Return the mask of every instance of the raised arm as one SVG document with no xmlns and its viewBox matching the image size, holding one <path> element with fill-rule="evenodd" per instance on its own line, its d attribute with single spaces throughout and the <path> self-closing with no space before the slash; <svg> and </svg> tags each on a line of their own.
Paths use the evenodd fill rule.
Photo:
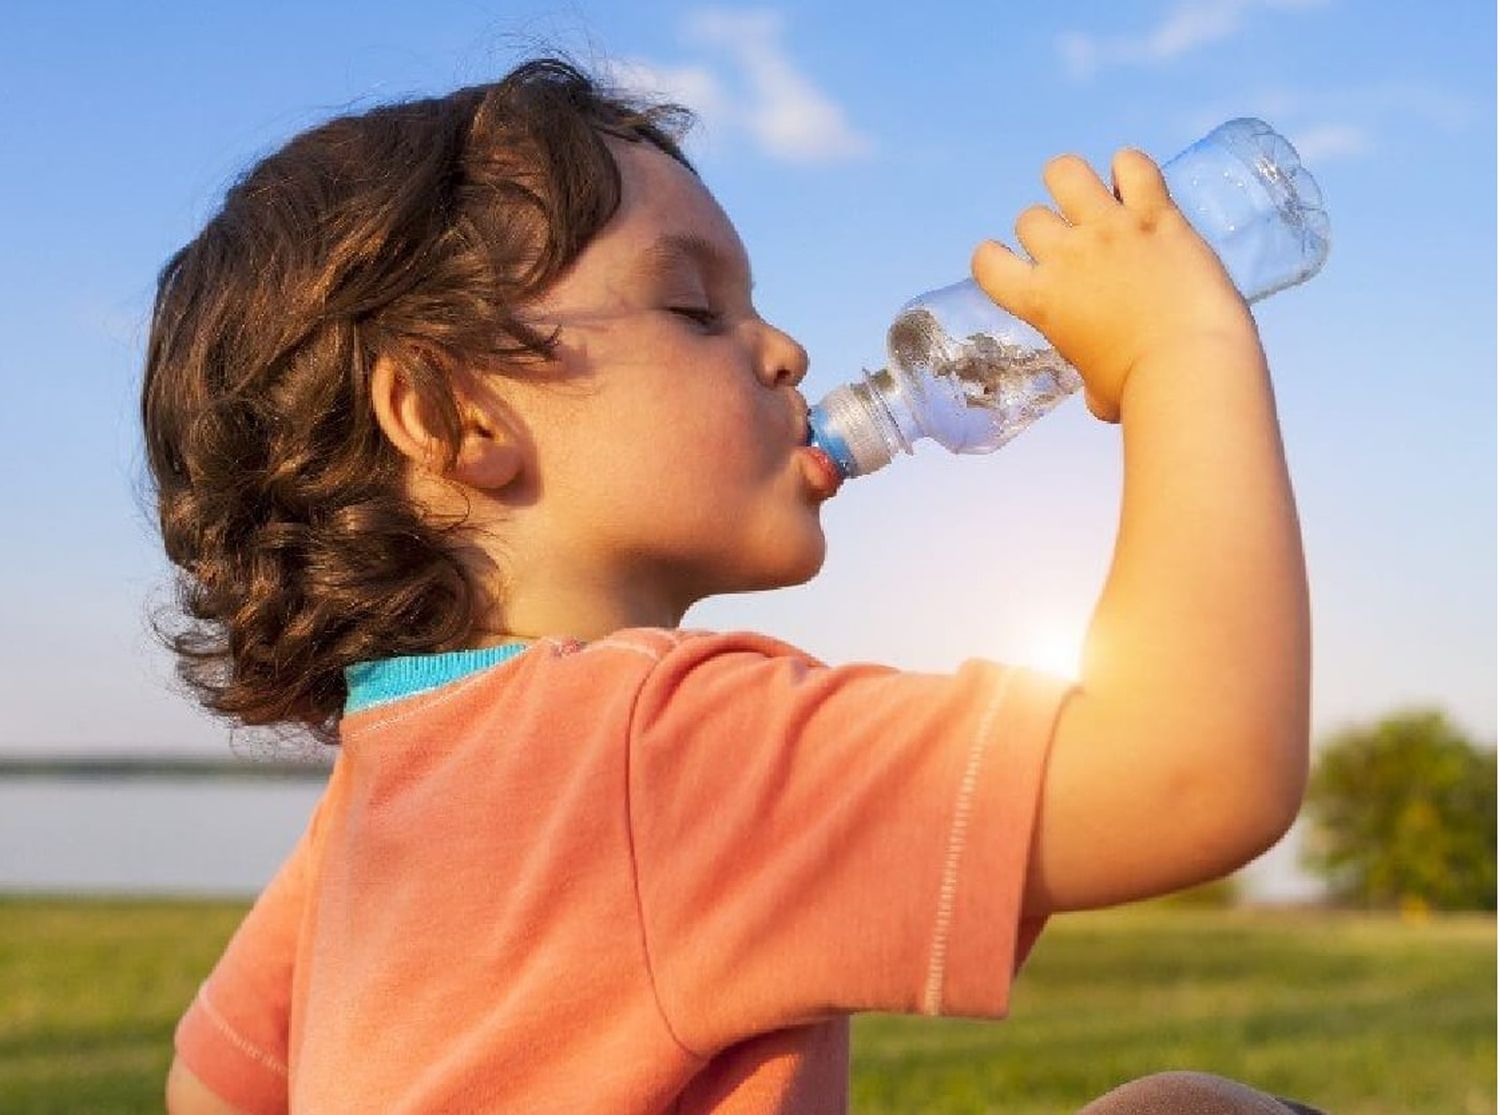
<svg viewBox="0 0 1500 1115">
<path fill-rule="evenodd" d="M 1124 426 L 1124 494 L 1113 562 L 1086 636 L 1079 689 L 1065 705 L 1055 730 L 1029 869 L 1025 905 L 1028 915 L 1100 907 L 1165 893 L 1227 874 L 1274 845 L 1296 817 L 1308 773 L 1310 626 L 1305 564 L 1267 366 L 1253 319 L 1216 257 L 1171 202 L 1157 166 L 1143 153 L 1126 149 L 1114 161 L 1115 194 L 1076 156 L 1051 161 L 1044 176 L 1063 212 L 1029 208 L 1016 225 L 1034 265 L 998 247 L 980 246 L 974 275 L 993 297 L 1040 328 L 1084 377 L 1091 412 Z"/>
</svg>

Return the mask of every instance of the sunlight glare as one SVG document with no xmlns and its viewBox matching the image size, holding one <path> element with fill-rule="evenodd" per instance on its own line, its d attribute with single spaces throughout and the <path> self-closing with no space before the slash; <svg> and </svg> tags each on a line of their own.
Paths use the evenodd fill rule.
<svg viewBox="0 0 1500 1115">
<path fill-rule="evenodd" d="M 1065 632 L 1054 630 L 1038 634 L 1018 659 L 1021 664 L 1074 681 L 1078 681 L 1081 671 L 1082 646 L 1084 639 L 1084 632 Z"/>
</svg>

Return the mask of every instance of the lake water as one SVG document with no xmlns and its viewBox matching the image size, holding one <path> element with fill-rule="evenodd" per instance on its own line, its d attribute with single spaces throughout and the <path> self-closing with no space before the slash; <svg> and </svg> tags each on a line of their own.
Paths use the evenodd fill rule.
<svg viewBox="0 0 1500 1115">
<path fill-rule="evenodd" d="M 318 781 L 169 778 L 84 779 L 75 778 L 0 778 L 0 890 L 27 891 L 252 896 L 267 883 L 304 828 L 323 786 Z M 1319 882 L 1296 870 L 1295 845 L 1301 830 L 1300 822 L 1278 845 L 1244 871 L 1246 897 L 1261 902 L 1303 901 L 1319 893 Z"/>
<path fill-rule="evenodd" d="M 323 786 L 318 781 L 177 779 L 20 779 L 0 779 L 0 889 L 178 894 L 253 895 L 268 882 L 305 827 Z"/>
</svg>

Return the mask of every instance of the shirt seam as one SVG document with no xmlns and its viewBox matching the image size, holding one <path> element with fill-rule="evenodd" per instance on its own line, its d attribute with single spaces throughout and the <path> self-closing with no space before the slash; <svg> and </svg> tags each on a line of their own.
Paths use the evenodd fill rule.
<svg viewBox="0 0 1500 1115">
<path fill-rule="evenodd" d="M 654 1002 L 667 1034 L 678 1047 L 691 1058 L 706 1063 L 710 1058 L 692 1049 L 680 1038 L 667 1013 L 659 988 L 652 959 L 641 891 L 639 863 L 637 858 L 631 774 L 632 770 L 631 761 L 637 736 L 636 716 L 642 692 L 654 673 L 654 666 L 643 675 L 631 705 L 624 760 L 627 843 L 627 849 L 644 963 Z M 671 632 L 666 635 L 672 642 L 674 649 L 690 639 L 703 636 L 697 632 Z"/>
<path fill-rule="evenodd" d="M 999 687 L 989 704 L 969 748 L 965 769 L 959 787 L 944 862 L 922 1006 L 923 1014 L 941 1015 L 949 938 L 960 871 L 981 763 L 989 745 L 992 729 L 1014 675 L 1006 670 Z"/>
<path fill-rule="evenodd" d="M 439 688 L 401 698 L 402 709 L 381 719 L 341 730 L 341 735 L 344 741 L 375 734 L 454 699 L 486 678 L 492 669 L 507 664 L 498 663 L 493 666 Z"/>
<path fill-rule="evenodd" d="M 271 1070 L 275 1074 L 285 1080 L 288 1076 L 288 1071 L 285 1064 L 241 1035 L 223 1018 L 212 1004 L 208 996 L 206 983 L 200 986 L 197 998 L 206 1018 L 229 1041 L 231 1045 L 248 1058 Z"/>
<path fill-rule="evenodd" d="M 531 649 L 531 645 L 515 644 L 511 642 L 500 647 L 484 647 L 474 651 L 452 651 L 456 654 L 465 653 L 482 654 L 486 651 L 495 651 L 486 662 L 481 662 L 444 677 L 429 677 L 422 686 L 411 689 L 400 689 L 374 699 L 369 699 L 353 708 L 345 707 L 345 717 L 354 714 L 424 695 L 467 678 L 512 661 Z M 359 663 L 364 666 L 389 666 L 403 659 L 387 659 L 374 662 Z M 353 699 L 354 687 L 350 685 L 348 695 Z M 431 657 L 449 657 L 446 653 Z M 348 678 L 348 668 L 344 675 Z"/>
<path fill-rule="evenodd" d="M 493 671 L 525 658 L 527 651 L 480 669 L 467 676 L 421 692 L 406 695 L 376 707 L 385 707 L 399 702 L 402 706 L 400 711 L 368 723 L 363 723 L 343 729 L 342 736 L 346 741 L 379 732 L 455 698 L 489 676 Z M 571 652 L 575 655 L 584 654 L 600 648 L 627 649 L 643 654 L 654 662 L 659 659 L 659 652 L 629 640 L 603 639 Z M 553 657 L 559 657 L 565 649 L 574 645 L 566 640 L 545 637 L 537 642 L 549 644 L 553 649 Z"/>
</svg>

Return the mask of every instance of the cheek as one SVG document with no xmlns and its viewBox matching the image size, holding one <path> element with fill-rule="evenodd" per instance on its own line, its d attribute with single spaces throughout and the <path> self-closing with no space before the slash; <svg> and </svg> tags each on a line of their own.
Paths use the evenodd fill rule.
<svg viewBox="0 0 1500 1115">
<path fill-rule="evenodd" d="M 701 398 L 692 415 L 684 415 L 668 441 L 685 463 L 689 457 L 709 474 L 729 483 L 764 475 L 770 462 L 772 446 L 766 435 L 767 416 L 741 393 L 726 389 Z"/>
<path fill-rule="evenodd" d="M 724 364 L 712 364 L 712 356 L 699 356 L 696 362 L 688 358 L 671 365 L 668 374 L 654 377 L 649 405 L 652 414 L 642 420 L 641 425 L 652 430 L 656 444 L 667 454 L 688 454 L 707 461 L 747 464 L 760 454 L 768 419 L 762 401 L 753 394 L 764 389 L 748 381 L 750 376 Z"/>
<path fill-rule="evenodd" d="M 614 352 L 603 390 L 585 404 L 586 413 L 578 416 L 588 428 L 575 427 L 569 439 L 580 463 L 586 458 L 591 468 L 610 470 L 634 483 L 654 485 L 664 496 L 667 492 L 689 494 L 701 500 L 703 483 L 760 477 L 774 466 L 775 440 L 768 432 L 777 428 L 775 408 L 785 404 L 754 379 L 753 371 L 711 345 L 692 343 L 687 338 L 644 338 L 627 356 L 623 350 Z"/>
</svg>

